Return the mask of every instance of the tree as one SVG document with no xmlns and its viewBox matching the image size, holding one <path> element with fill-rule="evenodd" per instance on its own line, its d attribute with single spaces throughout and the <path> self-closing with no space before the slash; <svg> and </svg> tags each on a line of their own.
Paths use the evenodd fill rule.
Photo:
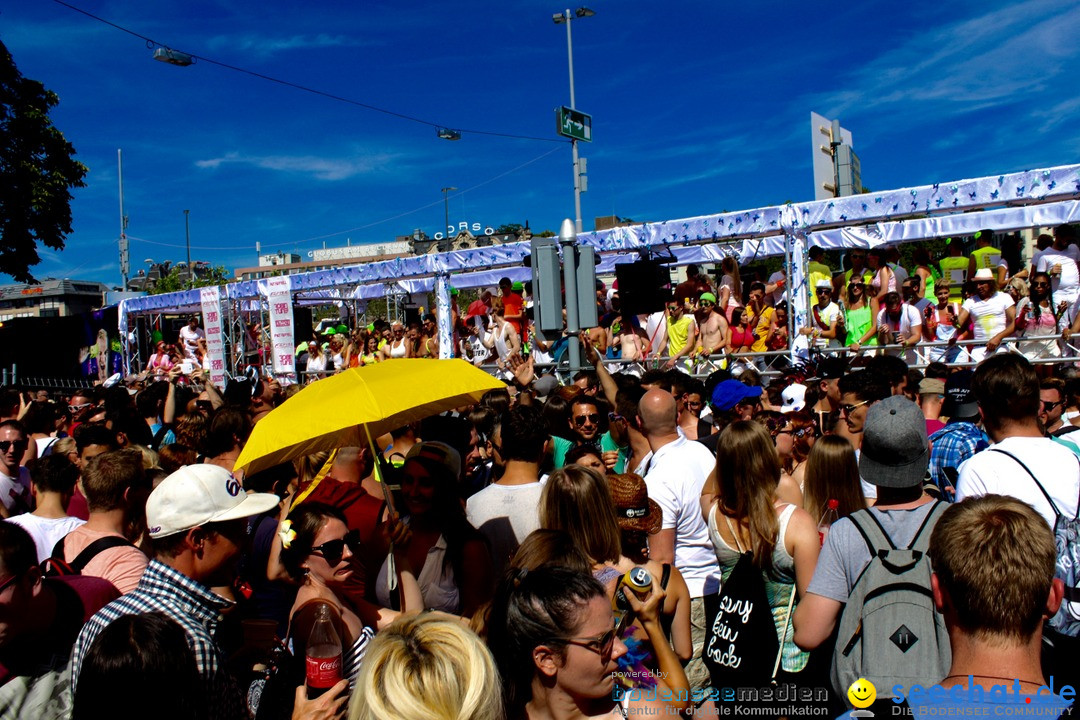
<svg viewBox="0 0 1080 720">
<path fill-rule="evenodd" d="M 10 275 L 18 282 L 36 282 L 29 269 L 41 261 L 36 247 L 39 242 L 49 249 L 63 250 L 65 238 L 71 231 L 71 189 L 83 186 L 87 168 L 74 159 L 75 149 L 51 122 L 48 112 L 60 102 L 56 94 L 46 89 L 42 83 L 25 78 L 21 75 L 5 45 L 0 41 L 0 272 Z"/>
<path fill-rule="evenodd" d="M 188 275 L 187 271 L 178 266 L 173 266 L 166 275 L 164 275 L 147 290 L 148 294 L 160 294 L 174 292 L 188 289 Z M 195 288 L 224 285 L 234 278 L 229 277 L 228 270 L 222 265 L 201 269 L 197 269 L 191 284 Z"/>
</svg>

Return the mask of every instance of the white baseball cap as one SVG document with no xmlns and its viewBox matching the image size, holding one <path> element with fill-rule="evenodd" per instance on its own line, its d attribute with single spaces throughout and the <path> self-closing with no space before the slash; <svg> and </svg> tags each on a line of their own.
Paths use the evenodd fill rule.
<svg viewBox="0 0 1080 720">
<path fill-rule="evenodd" d="M 241 483 L 228 471 L 216 465 L 199 464 L 182 467 L 164 479 L 150 495 L 146 504 L 146 517 L 149 533 L 152 538 L 162 538 L 211 523 L 233 520 L 263 513 L 277 506 L 280 500 L 276 495 L 268 493 L 245 494 Z"/>
<path fill-rule="evenodd" d="M 783 404 L 781 408 L 781 412 L 786 413 L 802 410 L 805 406 L 805 395 L 807 388 L 801 384 L 795 383 L 784 389 L 782 393 Z"/>
</svg>

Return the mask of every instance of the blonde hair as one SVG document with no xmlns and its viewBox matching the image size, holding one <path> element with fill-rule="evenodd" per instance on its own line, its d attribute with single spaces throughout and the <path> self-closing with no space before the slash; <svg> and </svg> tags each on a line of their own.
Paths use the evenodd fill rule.
<svg viewBox="0 0 1080 720">
<path fill-rule="evenodd" d="M 501 720 L 503 713 L 498 672 L 490 652 L 477 636 L 457 621 L 435 613 L 401 618 L 379 632 L 367 649 L 349 706 L 348 720 Z"/>
<path fill-rule="evenodd" d="M 301 486 L 313 480 L 326 463 L 330 455 L 330 451 L 320 451 L 315 453 L 297 458 L 292 461 L 298 477 L 298 481 Z"/>
<path fill-rule="evenodd" d="M 541 528 L 567 531 L 594 563 L 617 562 L 621 554 L 621 536 L 608 483 L 605 477 L 593 469 L 578 465 L 568 465 L 552 473 L 542 491 L 539 516 Z"/>
</svg>

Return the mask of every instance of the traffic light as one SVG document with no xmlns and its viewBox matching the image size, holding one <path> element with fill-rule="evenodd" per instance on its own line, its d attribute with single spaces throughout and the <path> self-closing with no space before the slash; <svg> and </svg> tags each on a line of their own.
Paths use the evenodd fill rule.
<svg viewBox="0 0 1080 720">
<path fill-rule="evenodd" d="M 531 258 L 532 286 L 534 321 L 537 329 L 543 332 L 561 332 L 563 325 L 562 307 L 563 309 L 561 266 L 557 243 L 554 238 L 541 238 L 533 237 L 531 243 Z"/>
</svg>

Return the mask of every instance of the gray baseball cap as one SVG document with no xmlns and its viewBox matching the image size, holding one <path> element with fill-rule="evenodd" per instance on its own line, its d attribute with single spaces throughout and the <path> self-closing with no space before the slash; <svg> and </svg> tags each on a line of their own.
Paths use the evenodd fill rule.
<svg viewBox="0 0 1080 720">
<path fill-rule="evenodd" d="M 871 405 L 866 416 L 859 460 L 860 475 L 868 482 L 879 487 L 904 488 L 916 486 L 923 482 L 929 465 L 929 452 L 925 418 L 917 405 L 903 396 L 893 396 Z"/>
</svg>

